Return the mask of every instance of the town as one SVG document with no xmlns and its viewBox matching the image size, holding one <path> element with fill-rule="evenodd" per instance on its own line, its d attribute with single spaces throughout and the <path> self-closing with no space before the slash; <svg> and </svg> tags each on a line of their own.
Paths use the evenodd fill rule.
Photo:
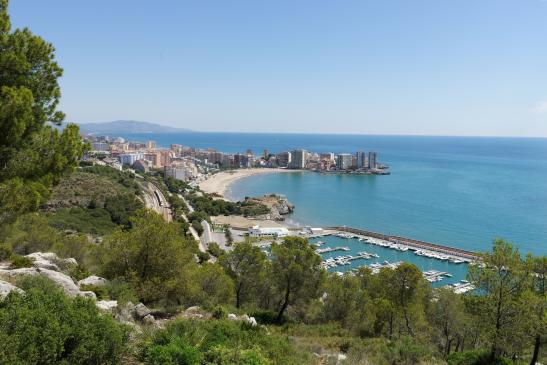
<svg viewBox="0 0 547 365">
<path fill-rule="evenodd" d="M 390 174 L 388 166 L 379 162 L 377 152 L 371 152 L 358 151 L 354 154 L 346 153 L 335 154 L 331 152 L 321 153 L 307 151 L 302 149 L 272 154 L 266 148 L 261 155 L 256 155 L 249 149 L 244 153 L 224 153 L 212 148 L 202 149 L 189 147 L 178 144 L 171 144 L 169 149 L 156 147 L 156 141 L 138 142 L 126 141 L 123 137 L 112 138 L 108 136 L 85 135 L 85 139 L 90 143 L 91 149 L 85 158 L 89 161 L 95 163 L 108 165 L 119 170 L 124 167 L 128 167 L 140 172 L 163 170 L 166 176 L 170 176 L 178 180 L 187 181 L 197 180 L 202 176 L 223 170 L 253 168 L 278 168 L 300 170 L 306 170 L 323 173 L 334 173 L 380 175 L 386 175 Z"/>
</svg>

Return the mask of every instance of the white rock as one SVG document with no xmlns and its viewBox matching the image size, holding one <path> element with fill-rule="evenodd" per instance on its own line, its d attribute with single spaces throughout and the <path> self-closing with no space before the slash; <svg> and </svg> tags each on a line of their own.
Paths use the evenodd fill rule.
<svg viewBox="0 0 547 365">
<path fill-rule="evenodd" d="M 96 306 L 101 310 L 107 311 L 111 311 L 118 307 L 118 302 L 115 300 L 107 301 L 109 300 L 101 300 L 96 302 Z"/>
<path fill-rule="evenodd" d="M 87 286 L 102 286 L 106 284 L 107 280 L 101 277 L 96 276 L 92 275 L 77 282 L 80 287 L 84 285 Z"/>
<path fill-rule="evenodd" d="M 227 318 L 231 320 L 236 320 L 238 319 L 236 315 L 232 313 L 230 313 Z"/>
<path fill-rule="evenodd" d="M 96 294 L 92 291 L 79 291 L 78 296 L 81 296 L 95 300 L 97 299 Z"/>
<path fill-rule="evenodd" d="M 22 268 L 10 270 L 0 270 L 0 275 L 8 277 L 13 278 L 21 276 L 32 276 L 41 275 L 46 277 L 54 282 L 54 284 L 61 288 L 67 295 L 71 296 L 75 296 L 79 295 L 80 291 L 78 287 L 74 282 L 69 276 L 59 272 L 53 270 L 41 268 Z"/>
<path fill-rule="evenodd" d="M 33 266 L 38 268 L 42 268 L 57 271 L 59 271 L 59 268 L 55 262 L 59 259 L 55 253 L 48 253 L 37 252 L 24 256 L 33 260 Z"/>
<path fill-rule="evenodd" d="M 148 324 L 150 325 L 155 323 L 155 319 L 153 315 L 149 314 L 142 318 L 143 323 Z"/>
<path fill-rule="evenodd" d="M 150 314 L 151 312 L 144 304 L 140 303 L 134 307 L 134 312 L 138 318 L 143 318 Z"/>
<path fill-rule="evenodd" d="M 12 284 L 4 281 L 0 280 L 0 300 L 2 300 L 9 295 L 9 293 L 13 291 L 21 293 L 24 293 L 24 291 L 18 288 Z"/>
<path fill-rule="evenodd" d="M 51 270 L 45 269 L 38 269 L 40 274 L 48 278 L 54 282 L 58 286 L 63 289 L 66 294 L 70 296 L 75 296 L 79 295 L 80 291 L 78 287 L 74 282 L 71 277 L 62 273 Z"/>
<path fill-rule="evenodd" d="M 246 322 L 249 324 L 254 327 L 255 326 L 257 326 L 258 325 L 256 319 L 253 317 L 249 317 L 248 321 Z"/>
</svg>

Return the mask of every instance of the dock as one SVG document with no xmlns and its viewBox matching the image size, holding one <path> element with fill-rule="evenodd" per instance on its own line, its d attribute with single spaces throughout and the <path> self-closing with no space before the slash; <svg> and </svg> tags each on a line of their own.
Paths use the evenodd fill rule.
<svg viewBox="0 0 547 365">
<path fill-rule="evenodd" d="M 356 236 L 375 238 L 391 244 L 386 246 L 396 245 L 400 247 L 407 247 L 414 251 L 422 251 L 424 256 L 428 256 L 428 251 L 442 255 L 447 255 L 454 263 L 475 261 L 479 257 L 477 253 L 461 249 L 443 245 L 416 240 L 399 236 L 393 236 L 366 230 L 348 227 L 338 227 L 327 227 L 323 229 L 325 230 L 341 232 L 337 236 L 347 238 L 353 238 Z M 395 246 L 389 248 L 397 248 Z"/>
</svg>

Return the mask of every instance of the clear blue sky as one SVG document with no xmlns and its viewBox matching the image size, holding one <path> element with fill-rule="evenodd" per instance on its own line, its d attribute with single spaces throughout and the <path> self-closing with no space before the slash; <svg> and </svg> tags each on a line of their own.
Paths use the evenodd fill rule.
<svg viewBox="0 0 547 365">
<path fill-rule="evenodd" d="M 393 134 L 547 136 L 547 0 L 357 0 L 353 1 L 293 0 L 144 1 L 136 0 L 11 0 L 10 9 L 13 26 L 27 26 L 56 46 L 58 61 L 64 69 L 62 108 L 70 121 L 85 122 L 124 119 L 142 120 L 206 131 L 250 131 Z"/>
</svg>

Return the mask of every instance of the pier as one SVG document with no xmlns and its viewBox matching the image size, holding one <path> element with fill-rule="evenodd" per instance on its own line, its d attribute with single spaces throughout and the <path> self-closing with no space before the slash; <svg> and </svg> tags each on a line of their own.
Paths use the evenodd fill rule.
<svg viewBox="0 0 547 365">
<path fill-rule="evenodd" d="M 393 236 L 351 227 L 326 227 L 323 229 L 334 231 L 345 232 L 360 236 L 371 237 L 390 242 L 394 244 L 406 246 L 415 251 L 420 250 L 424 250 L 446 255 L 461 259 L 468 262 L 478 259 L 477 253 L 457 248 L 412 239 L 398 236 Z"/>
</svg>

